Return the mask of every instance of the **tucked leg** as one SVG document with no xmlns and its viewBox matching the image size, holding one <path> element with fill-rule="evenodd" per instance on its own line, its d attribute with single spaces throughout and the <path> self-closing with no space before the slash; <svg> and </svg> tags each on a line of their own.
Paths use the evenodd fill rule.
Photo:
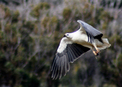
<svg viewBox="0 0 122 87">
<path fill-rule="evenodd" d="M 94 48 L 92 48 L 92 50 L 95 56 L 99 55 L 100 50 L 97 48 L 96 44 L 93 44 Z M 95 49 L 95 50 L 94 51 L 94 49 Z"/>
<path fill-rule="evenodd" d="M 95 43 L 93 45 L 97 53 L 101 52 L 100 51 L 97 47 Z"/>
<path fill-rule="evenodd" d="M 97 47 L 95 48 L 97 53 L 101 52 L 100 51 Z"/>
<path fill-rule="evenodd" d="M 92 50 L 95 56 L 99 55 L 100 54 L 96 51 Z"/>
<path fill-rule="evenodd" d="M 96 51 L 92 50 L 95 56 L 96 55 L 97 55 Z"/>
</svg>

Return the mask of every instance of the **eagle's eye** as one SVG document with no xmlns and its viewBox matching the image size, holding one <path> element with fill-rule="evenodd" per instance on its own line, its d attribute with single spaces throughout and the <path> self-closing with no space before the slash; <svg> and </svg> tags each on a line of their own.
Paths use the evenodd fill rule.
<svg viewBox="0 0 122 87">
<path fill-rule="evenodd" d="M 69 34 L 67 33 L 62 37 L 69 37 Z"/>
<path fill-rule="evenodd" d="M 69 35 L 70 34 L 66 34 L 67 38 Z"/>
</svg>

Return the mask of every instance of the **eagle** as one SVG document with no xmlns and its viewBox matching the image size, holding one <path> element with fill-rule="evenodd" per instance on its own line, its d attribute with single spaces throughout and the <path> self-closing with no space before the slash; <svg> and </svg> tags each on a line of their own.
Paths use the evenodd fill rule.
<svg viewBox="0 0 122 87">
<path fill-rule="evenodd" d="M 64 36 L 61 40 L 58 48 L 52 63 L 51 70 L 51 78 L 53 79 L 57 79 L 62 77 L 66 75 L 66 74 L 70 69 L 70 63 L 72 63 L 77 59 L 83 54 L 90 50 L 92 50 L 93 53 L 96 57 L 99 54 L 100 50 L 106 49 L 107 48 L 111 46 L 111 45 L 108 40 L 107 38 L 103 38 L 103 33 L 93 27 L 87 23 L 81 20 L 77 20 L 77 21 L 80 25 L 80 28 L 76 31 L 69 33 L 64 34 Z"/>
</svg>

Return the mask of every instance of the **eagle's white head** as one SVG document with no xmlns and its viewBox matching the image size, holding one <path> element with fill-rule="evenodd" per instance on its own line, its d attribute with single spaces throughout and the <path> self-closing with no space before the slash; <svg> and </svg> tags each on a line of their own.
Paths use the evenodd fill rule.
<svg viewBox="0 0 122 87">
<path fill-rule="evenodd" d="M 72 34 L 71 33 L 67 33 L 63 36 L 66 37 L 68 37 L 66 38 L 72 39 Z"/>
</svg>

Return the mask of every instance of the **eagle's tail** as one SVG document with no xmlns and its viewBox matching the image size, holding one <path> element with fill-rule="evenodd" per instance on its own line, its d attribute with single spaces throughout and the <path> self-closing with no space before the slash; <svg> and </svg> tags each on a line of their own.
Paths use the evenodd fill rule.
<svg viewBox="0 0 122 87">
<path fill-rule="evenodd" d="M 111 46 L 111 45 L 108 40 L 107 38 L 102 38 L 103 43 L 102 44 L 99 40 L 95 40 L 95 42 L 99 50 L 102 50 L 107 48 Z"/>
</svg>

